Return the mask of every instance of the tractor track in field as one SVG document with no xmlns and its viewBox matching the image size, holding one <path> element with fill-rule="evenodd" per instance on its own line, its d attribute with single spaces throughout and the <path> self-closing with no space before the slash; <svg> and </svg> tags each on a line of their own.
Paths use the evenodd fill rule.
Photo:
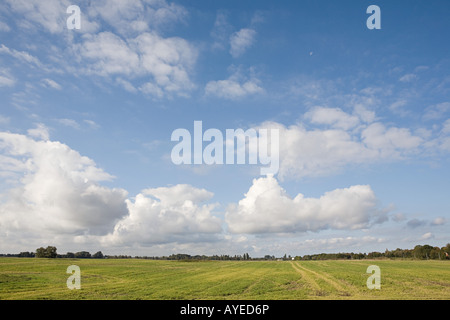
<svg viewBox="0 0 450 320">
<path fill-rule="evenodd" d="M 293 262 L 291 262 L 291 264 L 295 271 L 300 274 L 302 280 L 304 280 L 317 294 L 322 292 L 323 291 L 317 282 L 306 273 L 306 271 L 297 264 Z"/>
<path fill-rule="evenodd" d="M 314 284 L 313 287 L 320 295 L 324 292 L 326 292 L 317 282 L 317 278 L 327 283 L 333 287 L 337 292 L 338 296 L 351 296 L 354 290 L 351 290 L 354 288 L 345 287 L 335 279 L 332 277 L 323 273 L 317 272 L 313 270 L 309 269 L 297 262 L 291 262 L 291 264 L 296 271 L 301 275 L 304 280 L 311 284 Z"/>
</svg>

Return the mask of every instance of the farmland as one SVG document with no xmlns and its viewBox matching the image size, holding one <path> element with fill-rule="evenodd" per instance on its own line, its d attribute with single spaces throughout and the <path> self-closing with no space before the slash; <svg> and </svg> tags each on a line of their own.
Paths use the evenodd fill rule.
<svg viewBox="0 0 450 320">
<path fill-rule="evenodd" d="M 286 300 L 297 299 L 326 299 L 330 300 L 355 299 L 427 299 L 446 300 L 450 299 L 450 261 L 422 260 L 338 260 L 312 261 L 180 261 L 129 259 L 50 259 L 28 258 L 0 258 L 0 300 L 37 299 L 101 300 L 105 299 L 126 300 L 144 299 L 149 300 L 184 300 L 201 299 L 205 300 L 252 299 Z M 81 290 L 69 290 L 66 283 L 69 276 L 66 272 L 69 265 L 79 266 L 81 273 Z M 366 273 L 368 265 L 377 265 L 381 271 L 381 289 L 368 290 L 366 282 L 370 274 Z"/>
</svg>

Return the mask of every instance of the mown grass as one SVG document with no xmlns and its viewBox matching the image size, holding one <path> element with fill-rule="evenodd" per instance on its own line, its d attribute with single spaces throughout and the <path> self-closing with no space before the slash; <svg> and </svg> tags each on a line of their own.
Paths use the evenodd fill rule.
<svg viewBox="0 0 450 320">
<path fill-rule="evenodd" d="M 122 259 L 48 259 L 26 258 L 0 258 L 0 299 L 87 299 L 91 300 L 112 299 L 126 300 L 135 299 L 157 300 L 164 299 L 190 300 L 199 299 L 213 300 L 240 299 L 379 299 L 450 299 L 450 261 L 373 260 L 331 261 L 204 261 L 200 262 Z M 371 263 L 381 268 L 381 290 L 369 290 L 365 284 L 370 275 L 365 272 Z M 81 271 L 81 290 L 68 290 L 66 282 L 69 275 L 65 271 L 69 265 L 78 265 Z"/>
</svg>

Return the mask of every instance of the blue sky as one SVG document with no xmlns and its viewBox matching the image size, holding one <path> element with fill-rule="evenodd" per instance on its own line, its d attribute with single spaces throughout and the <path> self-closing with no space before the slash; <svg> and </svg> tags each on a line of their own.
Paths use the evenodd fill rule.
<svg viewBox="0 0 450 320">
<path fill-rule="evenodd" d="M 32 251 L 37 246 L 56 245 L 59 252 L 87 250 L 121 254 L 160 255 L 181 252 L 197 254 L 301 255 L 320 252 L 365 252 L 410 247 L 424 243 L 441 246 L 449 242 L 448 229 L 450 218 L 448 157 L 450 150 L 450 45 L 448 41 L 450 5 L 445 1 L 417 1 L 410 3 L 398 1 L 130 1 L 5 1 L 0 4 L 0 252 Z M 280 133 L 280 167 L 276 176 L 261 176 L 257 165 L 175 165 L 171 160 L 171 133 L 180 127 L 192 131 L 195 120 L 202 121 L 204 129 L 278 129 Z M 381 29 L 368 30 L 366 7 L 377 4 L 381 12 Z M 68 6 L 80 6 L 81 29 L 67 29 Z"/>
</svg>

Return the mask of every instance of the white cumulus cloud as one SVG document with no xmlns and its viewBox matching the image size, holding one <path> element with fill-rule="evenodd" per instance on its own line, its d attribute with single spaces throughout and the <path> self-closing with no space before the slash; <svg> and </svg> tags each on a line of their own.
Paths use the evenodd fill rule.
<svg viewBox="0 0 450 320">
<path fill-rule="evenodd" d="M 279 129 L 279 141 L 280 169 L 278 175 L 279 179 L 290 178 L 300 178 L 308 176 L 317 176 L 336 173 L 349 165 L 368 164 L 378 163 L 384 161 L 397 161 L 419 153 L 423 150 L 425 139 L 406 128 L 387 126 L 381 122 L 366 122 L 366 120 L 375 120 L 374 116 L 369 117 L 360 110 L 351 114 L 338 108 L 314 107 L 304 115 L 302 122 L 289 126 L 276 122 L 267 121 L 259 125 L 258 128 L 273 129 Z"/>
<path fill-rule="evenodd" d="M 212 198 L 213 194 L 207 190 L 199 189 L 189 185 L 178 185 L 171 187 L 163 187 L 144 190 L 133 199 L 127 199 L 129 214 L 116 224 L 113 232 L 102 239 L 105 244 L 147 245 L 174 242 L 196 242 L 206 238 L 211 240 L 218 233 L 222 230 L 220 219 L 212 215 L 215 204 L 202 204 Z"/>
<path fill-rule="evenodd" d="M 245 196 L 238 204 L 232 205 L 227 209 L 226 218 L 230 232 L 235 233 L 291 233 L 311 231 L 317 231 L 325 229 L 349 229 L 349 230 L 366 228 L 376 222 L 385 221 L 385 215 L 378 207 L 378 201 L 369 185 L 358 185 L 327 192 L 319 198 L 306 198 L 301 193 L 291 198 L 272 176 L 263 178 L 255 179 Z"/>
<path fill-rule="evenodd" d="M 60 246 L 71 246 L 83 244 L 91 246 L 107 246 L 111 248 L 135 245 L 146 246 L 153 244 L 182 243 L 217 241 L 222 231 L 223 220 L 215 216 L 214 210 L 218 204 L 208 202 L 214 197 L 212 192 L 185 184 L 143 190 L 133 198 L 129 198 L 126 189 L 105 187 L 103 183 L 115 179 L 111 175 L 99 168 L 93 160 L 80 154 L 63 143 L 50 140 L 45 125 L 30 130 L 28 135 L 0 132 L 0 177 L 7 177 L 0 189 L 0 250 L 9 250 L 14 247 L 21 248 L 50 243 Z"/>
<path fill-rule="evenodd" d="M 63 143 L 46 140 L 35 140 L 28 136 L 2 132 L 0 136 L 0 149 L 4 160 L 9 160 L 9 170 L 16 178 L 16 185 L 4 194 L 4 201 L 0 202 L 0 225 L 11 233 L 33 235 L 38 238 L 45 238 L 53 235 L 96 234 L 101 234 L 111 230 L 118 219 L 127 214 L 127 210 L 125 200 L 128 192 L 122 189 L 112 189 L 100 185 L 100 181 L 111 180 L 113 177 L 97 167 L 94 161 L 81 155 Z"/>
</svg>

